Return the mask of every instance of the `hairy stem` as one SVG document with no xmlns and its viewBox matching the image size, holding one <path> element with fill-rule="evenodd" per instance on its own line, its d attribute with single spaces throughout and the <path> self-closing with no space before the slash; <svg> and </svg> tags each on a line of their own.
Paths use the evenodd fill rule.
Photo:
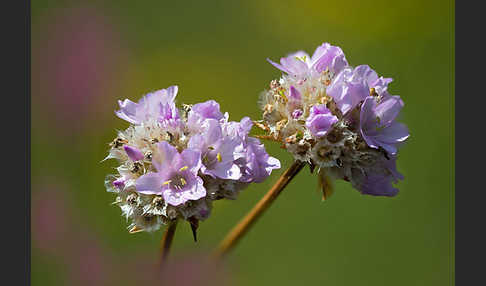
<svg viewBox="0 0 486 286">
<path fill-rule="evenodd" d="M 246 233 L 256 221 L 269 207 L 288 184 L 299 172 L 305 165 L 307 163 L 300 161 L 294 161 L 294 163 L 283 173 L 272 187 L 265 195 L 253 208 L 232 230 L 219 245 L 214 254 L 215 258 L 220 258 L 227 254 L 230 250 L 234 248 L 237 243 Z"/>
</svg>

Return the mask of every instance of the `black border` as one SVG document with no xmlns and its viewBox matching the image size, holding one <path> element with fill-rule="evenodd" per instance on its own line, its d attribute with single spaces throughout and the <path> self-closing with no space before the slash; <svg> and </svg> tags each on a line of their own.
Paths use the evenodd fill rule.
<svg viewBox="0 0 486 286">
<path fill-rule="evenodd" d="M 2 264 L 2 285 L 30 285 L 31 280 L 30 217 L 30 151 L 31 111 L 30 100 L 31 26 L 30 0 L 26 1 L 10 1 L 3 3 L 0 26 L 2 30 L 2 68 L 3 72 L 2 81 L 2 124 L 0 140 L 4 146 L 1 150 L 2 171 L 2 192 L 5 199 L 2 204 L 2 241 L 3 251 L 1 256 L 4 260 Z"/>
<path fill-rule="evenodd" d="M 455 19 L 460 21 L 455 24 L 455 74 L 455 162 L 455 278 L 456 285 L 485 285 L 485 263 L 484 263 L 486 239 L 484 232 L 485 223 L 483 219 L 486 207 L 485 166 L 485 149 L 483 136 L 486 130 L 484 126 L 486 110 L 485 99 L 486 95 L 482 88 L 486 81 L 484 69 L 485 65 L 484 57 L 486 48 L 483 43 L 485 22 L 484 10 L 479 6 L 480 2 L 466 1 L 460 1 L 456 3 Z M 472 3 L 478 3 L 477 7 Z"/>
<path fill-rule="evenodd" d="M 26 271 L 26 284 L 31 285 L 31 163 L 31 122 L 31 4 L 30 0 L 27 0 L 25 8 L 26 16 L 26 49 L 26 65 L 27 69 L 26 74 L 26 111 L 27 115 L 26 126 L 26 135 L 27 141 L 26 145 L 27 149 L 26 156 L 27 165 L 26 170 L 26 205 L 27 209 L 26 222 L 26 230 L 27 234 L 26 243 L 26 252 L 27 261 L 25 269 Z"/>
</svg>

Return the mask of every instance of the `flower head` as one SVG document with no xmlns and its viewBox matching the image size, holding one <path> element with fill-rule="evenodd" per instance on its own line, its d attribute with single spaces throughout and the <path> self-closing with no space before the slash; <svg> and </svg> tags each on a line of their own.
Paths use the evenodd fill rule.
<svg viewBox="0 0 486 286">
<path fill-rule="evenodd" d="M 351 182 L 352 186 L 364 194 L 390 196 L 396 195 L 398 191 L 392 184 L 404 178 L 396 170 L 396 157 L 399 147 L 409 136 L 407 127 L 395 120 L 404 103 L 399 96 L 393 96 L 388 93 L 388 85 L 392 82 L 392 78 L 382 78 L 366 64 L 355 67 L 349 66 L 344 54 L 340 48 L 324 43 L 316 49 L 312 57 L 301 51 L 281 59 L 279 64 L 269 61 L 284 73 L 280 79 L 271 81 L 269 90 L 263 92 L 261 102 L 263 113 L 263 119 L 257 123 L 274 141 L 278 141 L 298 160 L 306 162 L 311 165 L 311 169 L 319 168 L 319 176 L 333 177 Z"/>
<path fill-rule="evenodd" d="M 125 217 L 131 220 L 130 232 L 147 231 L 154 231 L 167 222 L 177 218 L 181 218 L 192 222 L 209 218 L 213 201 L 220 199 L 235 199 L 238 193 L 252 182 L 260 182 L 269 176 L 272 170 L 280 167 L 279 161 L 267 154 L 262 144 L 255 138 L 248 136 L 253 123 L 246 117 L 240 122 L 228 121 L 229 115 L 221 113 L 219 104 L 212 100 L 178 109 L 174 101 L 178 90 L 177 85 L 168 88 L 150 93 L 135 103 L 129 100 L 119 101 L 120 109 L 115 112 L 117 116 L 127 121 L 131 124 L 126 130 L 119 132 L 118 137 L 110 144 L 111 148 L 107 159 L 112 158 L 119 160 L 118 175 L 107 175 L 106 184 L 107 190 L 118 194 L 114 203 L 119 205 Z"/>
</svg>

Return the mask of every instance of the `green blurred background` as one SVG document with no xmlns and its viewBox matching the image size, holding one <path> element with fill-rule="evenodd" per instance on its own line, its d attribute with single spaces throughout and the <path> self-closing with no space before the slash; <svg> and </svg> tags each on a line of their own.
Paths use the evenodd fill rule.
<svg viewBox="0 0 486 286">
<path fill-rule="evenodd" d="M 118 130 L 129 126 L 114 115 L 118 99 L 138 100 L 144 93 L 175 84 L 179 85 L 178 103 L 193 103 L 215 98 L 234 121 L 244 116 L 259 119 L 258 96 L 271 80 L 280 76 L 279 71 L 266 62 L 267 57 L 276 60 L 290 52 L 304 50 L 311 54 L 323 41 L 342 47 L 350 65 L 368 64 L 381 75 L 395 78 L 388 90 L 402 97 L 405 103 L 400 119 L 410 128 L 411 138 L 399 153 L 398 168 L 406 178 L 399 184 L 400 194 L 393 198 L 380 198 L 361 195 L 344 182 L 336 182 L 336 193 L 326 202 L 321 201 L 316 177 L 310 175 L 307 168 L 294 180 L 231 254 L 228 260 L 232 285 L 408 285 L 452 285 L 454 276 L 454 170 L 453 138 L 454 134 L 454 1 L 305 1 L 301 0 L 283 1 L 58 1 L 36 0 L 32 5 L 32 285 L 108 285 L 104 271 L 117 275 L 121 270 L 111 262 L 131 263 L 139 256 L 147 263 L 156 262 L 162 232 L 129 234 L 119 208 L 109 205 L 115 197 L 105 191 L 103 183 L 105 175 L 113 172 L 114 161 L 101 162 Z M 266 182 L 252 186 L 242 192 L 237 201 L 216 201 L 211 218 L 200 225 L 198 243 L 193 242 L 189 224 L 178 227 L 173 248 L 173 256 L 211 250 L 262 196 L 284 170 L 277 170 Z M 280 159 L 284 168 L 290 165 L 292 157 L 274 143 L 265 141 L 268 153 Z"/>
</svg>

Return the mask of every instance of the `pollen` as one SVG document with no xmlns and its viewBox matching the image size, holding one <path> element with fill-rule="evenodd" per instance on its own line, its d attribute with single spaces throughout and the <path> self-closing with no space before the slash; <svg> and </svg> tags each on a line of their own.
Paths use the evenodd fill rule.
<svg viewBox="0 0 486 286">
<path fill-rule="evenodd" d="M 379 96 L 378 93 L 377 93 L 375 88 L 370 88 L 370 96 L 378 97 Z"/>
<path fill-rule="evenodd" d="M 222 162 L 222 158 L 221 153 L 218 152 L 216 157 L 217 157 L 218 162 Z"/>
<path fill-rule="evenodd" d="M 304 62 L 306 61 L 306 56 L 305 55 L 301 57 L 299 57 L 295 56 L 296 59 Z"/>
<path fill-rule="evenodd" d="M 161 185 L 167 185 L 171 183 L 173 181 L 169 180 L 167 181 L 166 181 Z"/>
<path fill-rule="evenodd" d="M 189 167 L 188 166 L 184 166 L 178 170 L 181 172 L 187 170 Z"/>
</svg>

